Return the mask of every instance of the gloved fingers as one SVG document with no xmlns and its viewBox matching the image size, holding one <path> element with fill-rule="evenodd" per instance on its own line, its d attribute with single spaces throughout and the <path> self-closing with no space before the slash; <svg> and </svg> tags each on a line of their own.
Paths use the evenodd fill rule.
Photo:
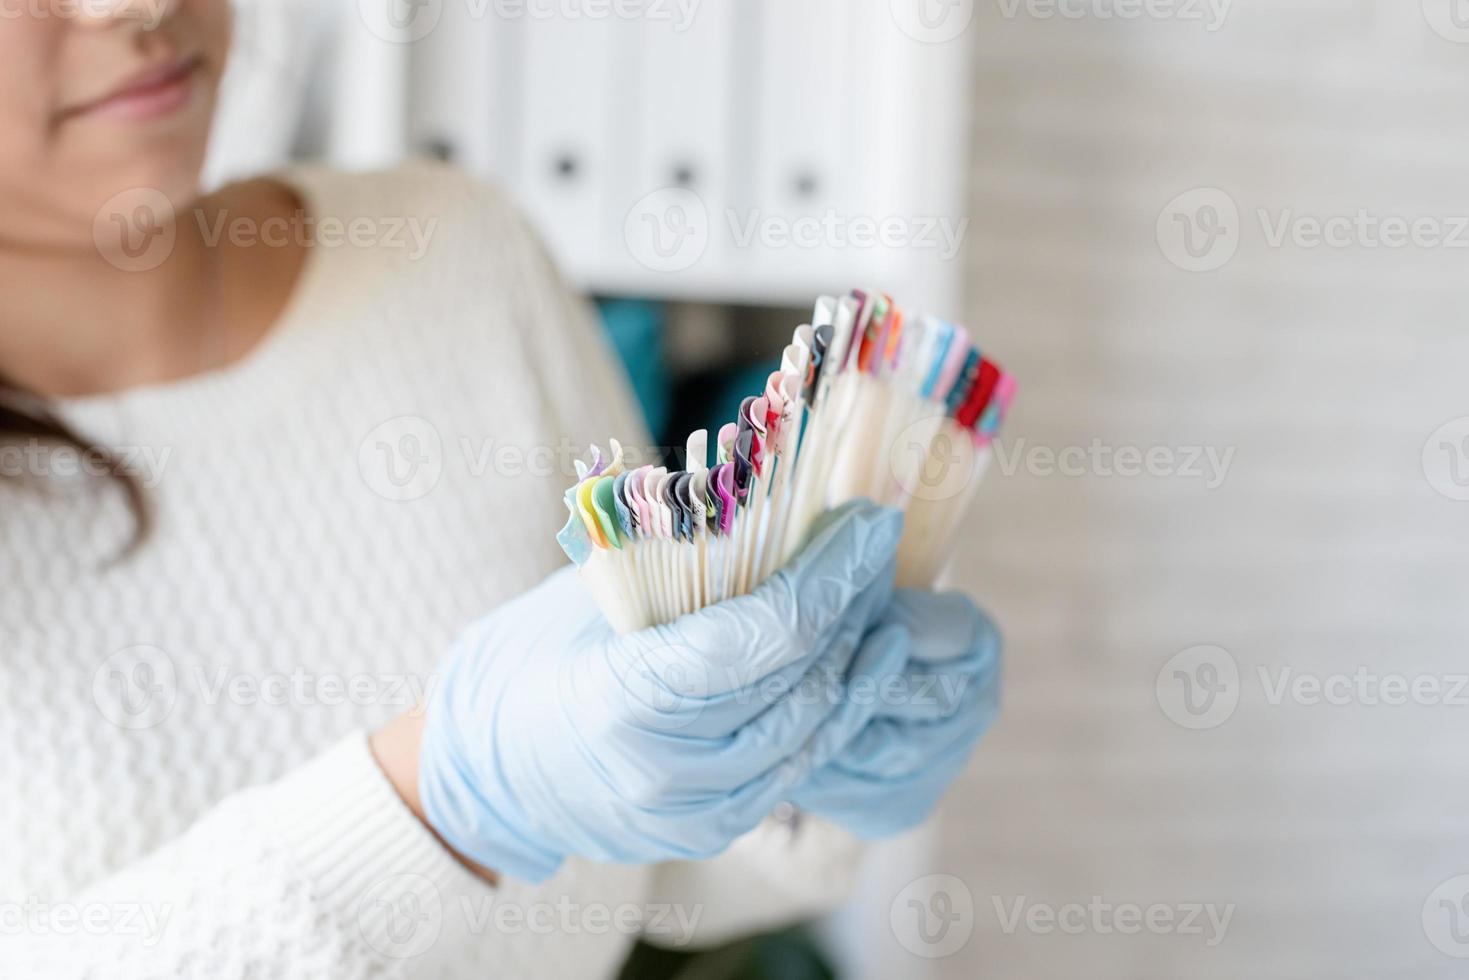
<svg viewBox="0 0 1469 980">
<path fill-rule="evenodd" d="M 952 662 L 981 661 L 999 656 L 1000 637 L 992 621 L 966 596 L 957 592 L 934 592 L 910 589 L 896 589 L 884 616 L 884 620 L 901 623 L 910 629 L 914 638 L 913 659 L 927 664 L 946 665 Z"/>
<path fill-rule="evenodd" d="M 809 657 L 832 627 L 848 619 L 859 620 L 863 632 L 887 603 L 894 575 L 897 545 L 902 531 L 902 514 L 859 500 L 839 510 L 791 563 L 773 575 L 750 595 L 735 598 L 684 617 L 661 629 L 661 642 L 683 646 L 721 667 L 737 663 L 747 684 Z"/>
<path fill-rule="evenodd" d="M 966 767 L 974 745 L 961 742 L 931 757 L 921 769 L 902 777 L 886 778 L 847 770 L 840 760 L 817 773 L 790 798 L 793 804 L 807 811 L 834 821 L 861 837 L 871 839 L 896 835 L 919 825 L 930 816 L 945 793 Z"/>
<path fill-rule="evenodd" d="M 960 701 L 959 710 L 944 721 L 915 723 L 880 717 L 867 724 L 832 763 L 814 773 L 790 798 L 795 805 L 837 821 L 862 837 L 880 837 L 898 833 L 924 821 L 944 792 L 963 769 L 982 736 L 997 715 L 999 686 L 997 674 L 991 674 L 984 683 L 974 683 Z"/>
<path fill-rule="evenodd" d="M 840 770 L 885 780 L 901 780 L 920 774 L 932 765 L 932 761 L 959 747 L 972 748 L 993 723 L 997 713 L 993 701 L 969 700 L 961 712 L 942 722 L 918 724 L 904 723 L 882 718 L 875 719 L 852 740 L 834 763 Z"/>
<path fill-rule="evenodd" d="M 901 664 L 900 654 L 908 639 L 899 627 L 891 627 L 882 635 L 833 645 L 794 682 L 770 678 L 745 690 L 747 719 L 731 736 L 718 740 L 711 752 L 691 751 L 689 742 L 675 742 L 660 734 L 663 750 L 648 754 L 665 761 L 659 768 L 660 775 L 671 782 L 679 794 L 696 797 L 750 781 L 808 746 L 818 730 L 848 699 L 873 698 L 879 680 Z M 846 741 L 842 734 L 831 734 L 826 737 Z"/>
<path fill-rule="evenodd" d="M 679 642 L 659 643 L 661 635 L 651 631 L 620 638 L 603 646 L 606 667 L 617 676 L 617 684 L 605 685 L 604 695 L 620 700 L 622 711 L 613 706 L 610 716 L 636 728 L 680 736 L 710 739 L 728 737 L 768 710 L 789 691 L 809 688 L 819 676 L 844 677 L 868 629 L 864 621 L 887 604 L 887 582 L 875 581 L 853 602 L 853 609 L 862 608 L 864 615 L 851 615 L 837 622 L 807 655 L 776 672 L 759 676 L 752 670 L 743 651 L 735 651 L 721 664 Z M 563 683 L 563 699 L 571 699 L 578 687 L 586 688 L 579 671 Z"/>
<path fill-rule="evenodd" d="M 711 825 L 722 833 L 744 832 L 757 824 L 815 772 L 831 762 L 870 719 L 873 706 L 863 701 L 844 698 L 797 750 L 760 774 L 729 793 L 717 809 Z M 888 626 L 875 631 L 867 637 L 851 668 L 849 680 L 869 675 L 876 676 L 898 669 L 906 656 L 908 638 L 902 627 Z"/>
<path fill-rule="evenodd" d="M 596 624 L 608 633 L 612 632 L 610 625 L 606 624 L 600 609 L 578 568 L 573 565 L 566 565 L 549 575 L 533 588 L 502 605 L 490 617 L 505 619 L 505 613 L 523 613 L 532 616 L 532 622 L 542 622 L 548 617 L 555 617 L 559 623 Z"/>
<path fill-rule="evenodd" d="M 870 632 L 881 623 L 882 613 L 890 603 L 891 584 L 896 574 L 896 555 L 850 603 L 845 614 L 832 622 L 804 657 L 794 659 L 779 669 L 759 675 L 760 666 L 746 666 L 745 673 L 749 684 L 782 682 L 791 683 L 805 674 L 816 660 L 826 658 L 833 649 L 843 652 L 846 658 L 840 661 L 839 670 L 844 676 L 849 670 L 855 656 Z"/>
<path fill-rule="evenodd" d="M 882 703 L 877 717 L 915 724 L 943 722 L 961 711 L 972 690 L 992 682 L 989 675 L 943 669 L 930 669 L 911 661 L 902 673 L 888 681 L 888 688 L 882 692 Z"/>
<path fill-rule="evenodd" d="M 810 737 L 797 756 L 805 773 L 815 772 L 836 758 L 873 718 L 879 706 L 877 698 L 866 696 L 852 697 L 853 690 L 871 691 L 875 686 L 875 681 L 900 669 L 906 658 L 911 639 L 906 629 L 895 624 L 888 624 L 875 629 L 864 639 L 848 673 L 845 694 L 842 700 Z"/>
<path fill-rule="evenodd" d="M 979 675 L 945 675 L 938 678 L 939 689 L 958 693 L 940 695 L 934 703 L 943 703 L 943 708 L 921 705 L 919 697 L 897 706 L 886 703 L 875 719 L 849 745 L 839 761 L 845 767 L 896 775 L 921 768 L 923 760 L 943 751 L 955 741 L 970 738 L 976 741 L 998 716 L 1001 687 L 998 669 Z"/>
<path fill-rule="evenodd" d="M 720 853 L 738 838 L 752 830 L 810 774 L 810 764 L 800 755 L 785 758 L 742 785 L 716 796 L 694 795 L 684 799 L 663 800 L 652 806 L 637 805 L 636 810 L 658 828 L 657 844 L 665 854 L 686 859 L 704 859 Z"/>
<path fill-rule="evenodd" d="M 998 687 L 1002 664 L 1001 640 L 991 621 L 966 598 L 955 593 L 937 594 L 913 590 L 897 590 L 882 621 L 905 624 L 913 636 L 913 655 L 902 673 L 885 681 L 880 716 L 914 722 L 943 721 L 959 710 L 965 697 L 976 687 Z"/>
<path fill-rule="evenodd" d="M 759 690 L 787 690 L 799 682 L 817 661 L 827 660 L 844 672 L 871 625 L 888 603 L 891 580 L 896 568 L 895 558 L 848 608 L 848 614 L 837 621 L 804 654 L 773 671 L 747 648 L 735 642 L 718 651 L 694 648 L 670 632 L 649 631 L 613 639 L 601 646 L 608 670 L 616 675 L 620 689 L 617 695 L 636 705 L 639 718 L 656 712 L 659 728 L 710 738 L 730 734 L 764 709 L 770 700 L 757 698 Z"/>
<path fill-rule="evenodd" d="M 709 710 L 727 715 L 735 711 L 754 722 L 710 734 L 701 731 L 705 719 L 686 703 L 681 719 L 665 713 L 654 724 L 642 719 L 598 732 L 596 737 L 603 749 L 615 741 L 625 741 L 624 751 L 602 753 L 607 784 L 624 799 L 646 806 L 708 801 L 756 778 L 798 752 L 839 700 L 843 661 L 834 650 L 792 686 L 756 685 Z"/>
<path fill-rule="evenodd" d="M 574 566 L 568 566 L 552 574 L 530 590 L 511 599 L 463 629 L 447 653 L 435 693 L 453 689 L 458 703 L 477 705 L 484 684 L 496 687 L 504 683 L 504 677 L 526 661 L 545 656 L 561 657 L 567 647 L 598 648 L 614 635 Z M 550 620 L 559 625 L 554 634 L 548 637 L 541 627 Z"/>
<path fill-rule="evenodd" d="M 982 649 L 960 660 L 937 666 L 910 661 L 901 675 L 888 681 L 891 693 L 885 696 L 878 717 L 916 724 L 941 722 L 966 709 L 967 703 L 981 698 L 996 706 L 1001 693 L 1003 659 L 996 647 Z"/>
</svg>

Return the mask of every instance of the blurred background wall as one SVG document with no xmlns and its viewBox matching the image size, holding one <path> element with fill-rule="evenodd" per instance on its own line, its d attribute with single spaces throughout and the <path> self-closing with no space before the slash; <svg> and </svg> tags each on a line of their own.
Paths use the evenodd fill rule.
<svg viewBox="0 0 1469 980">
<path fill-rule="evenodd" d="M 1021 396 L 950 578 L 992 608 L 1008 637 L 1007 709 L 930 837 L 901 846 L 871 873 L 868 900 L 835 931 L 853 975 L 1014 978 L 1461 977 L 1469 950 L 1469 627 L 1469 402 L 1466 303 L 1469 7 L 1458 0 L 954 0 L 704 1 L 687 36 L 658 37 L 657 61 L 641 61 L 627 35 L 664 29 L 653 21 L 456 23 L 456 0 L 439 3 L 446 25 L 407 45 L 384 39 L 373 4 L 252 0 L 214 172 L 220 179 L 304 154 L 362 166 L 433 151 L 505 180 L 533 212 L 583 288 L 643 303 L 633 316 L 668 352 L 665 424 L 687 426 L 689 377 L 703 389 L 770 359 L 813 295 L 871 281 L 919 307 L 964 320 L 1021 379 Z M 790 223 L 806 214 L 967 220 L 958 254 L 920 248 L 864 249 L 827 235 L 812 249 L 715 248 L 684 268 L 629 236 L 629 217 L 653 193 L 655 227 L 688 204 L 693 189 L 717 229 L 724 202 Z M 694 121 L 708 157 L 687 157 L 665 136 L 679 124 L 628 124 L 616 107 L 635 90 Z M 583 68 L 637 81 L 595 92 L 551 70 L 563 42 Z M 623 176 L 561 206 L 551 189 L 577 185 L 599 161 Z M 602 135 L 586 146 L 555 135 L 568 118 Z"/>
<path fill-rule="evenodd" d="M 1239 2 L 1217 31 L 1181 19 L 1011 19 L 980 3 L 972 29 L 977 56 L 968 313 L 1027 383 L 1009 434 L 1038 446 L 1211 447 L 1235 457 L 1219 487 L 1190 476 L 1043 475 L 1044 466 L 994 479 L 955 577 L 989 600 L 1009 634 L 1008 709 L 947 813 L 939 869 L 960 869 L 976 900 L 977 935 L 946 977 L 1460 977 L 1469 951 L 1463 874 L 1469 871 L 1469 706 L 1465 702 L 1469 517 L 1463 466 L 1469 409 L 1464 169 L 1469 139 L 1460 105 L 1469 67 L 1469 19 L 1449 3 Z M 1110 902 L 1235 905 L 1226 937 L 1211 949 L 1200 936 L 1003 931 L 992 897 L 1058 905 L 1099 897 Z M 1211 669 L 1224 689 L 1209 710 L 1202 709 Z M 1388 675 L 1420 685 L 1403 705 Z"/>
</svg>

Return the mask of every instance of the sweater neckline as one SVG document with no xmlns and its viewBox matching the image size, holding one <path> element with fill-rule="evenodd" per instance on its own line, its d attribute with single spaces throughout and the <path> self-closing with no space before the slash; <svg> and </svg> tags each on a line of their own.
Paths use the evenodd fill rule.
<svg viewBox="0 0 1469 980">
<path fill-rule="evenodd" d="M 54 399 L 54 411 L 86 437 L 108 441 L 128 434 L 159 438 L 173 438 L 219 431 L 250 419 L 253 409 L 280 403 L 302 376 L 308 338 L 315 332 L 303 328 L 327 312 L 324 302 L 332 249 L 309 247 L 281 313 L 247 353 L 228 364 L 179 378 L 130 387 L 113 392 Z M 303 167 L 269 175 L 273 178 L 296 192 L 306 213 L 313 217 L 326 213 L 321 195 L 324 175 Z"/>
</svg>

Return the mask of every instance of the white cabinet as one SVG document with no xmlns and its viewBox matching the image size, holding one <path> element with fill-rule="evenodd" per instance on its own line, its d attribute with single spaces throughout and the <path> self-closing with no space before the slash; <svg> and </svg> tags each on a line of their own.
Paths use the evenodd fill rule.
<svg viewBox="0 0 1469 980">
<path fill-rule="evenodd" d="M 807 304 L 816 295 L 863 282 L 890 291 L 915 308 L 955 310 L 961 298 L 962 264 L 956 253 L 964 231 L 969 33 L 939 41 L 907 26 L 925 0 L 649 0 L 645 2 L 445 0 L 440 24 L 413 45 L 409 130 L 419 150 L 447 142 L 461 163 L 507 184 L 530 214 L 575 283 L 598 292 L 710 301 Z"/>
<path fill-rule="evenodd" d="M 601 293 L 701 301 L 806 306 L 814 296 L 862 283 L 891 292 L 911 308 L 948 312 L 961 308 L 962 264 L 956 252 L 965 232 L 969 69 L 974 30 L 970 0 L 334 0 L 239 0 L 239 38 L 208 172 L 216 182 L 285 163 L 293 149 L 350 168 L 389 166 L 410 154 L 447 153 L 463 167 L 506 184 L 528 212 L 575 283 Z"/>
</svg>

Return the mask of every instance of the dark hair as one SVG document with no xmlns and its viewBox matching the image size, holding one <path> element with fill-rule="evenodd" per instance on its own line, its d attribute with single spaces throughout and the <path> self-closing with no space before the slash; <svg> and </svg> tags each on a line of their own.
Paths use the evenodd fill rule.
<svg viewBox="0 0 1469 980">
<path fill-rule="evenodd" d="M 57 416 L 44 400 L 0 375 L 0 441 L 14 437 L 30 438 L 70 446 L 84 456 L 96 461 L 124 493 L 134 519 L 133 535 L 112 561 L 118 561 L 132 554 L 146 538 L 149 530 L 149 513 L 142 487 L 114 453 L 80 435 Z"/>
</svg>

